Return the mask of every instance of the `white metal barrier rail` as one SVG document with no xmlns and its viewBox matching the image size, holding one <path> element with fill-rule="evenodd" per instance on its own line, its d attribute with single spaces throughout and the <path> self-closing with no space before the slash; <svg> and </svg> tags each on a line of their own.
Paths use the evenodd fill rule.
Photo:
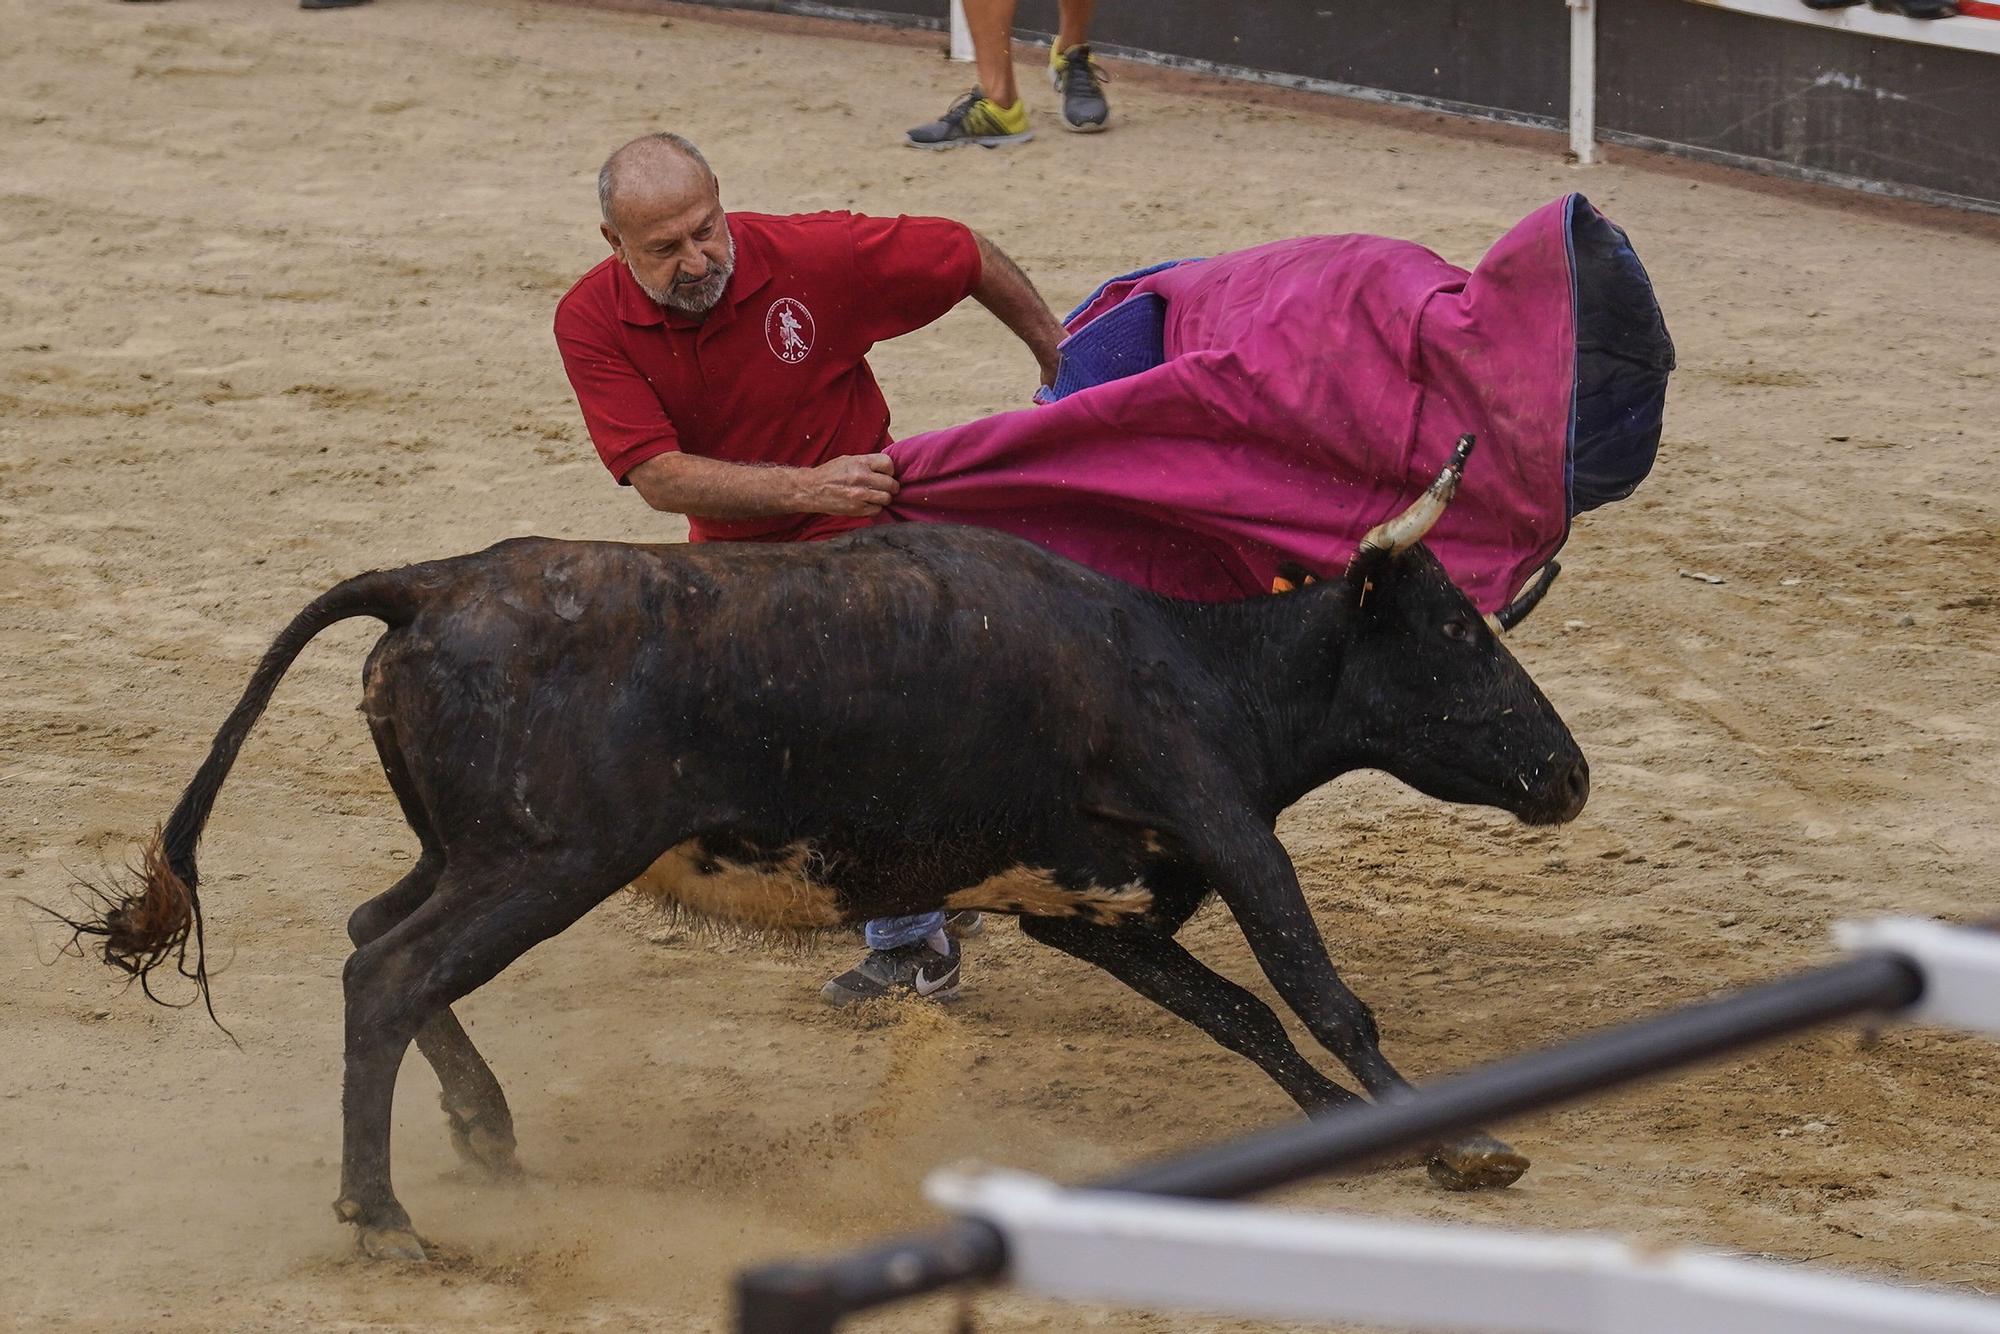
<svg viewBox="0 0 2000 1334">
<path fill-rule="evenodd" d="M 2000 933 L 1912 919 L 1841 924 L 1835 935 L 1853 958 L 1435 1082 L 1402 1104 L 1376 1104 L 1212 1147 L 1075 1191 L 1014 1174 L 940 1174 L 931 1184 L 933 1198 L 962 1216 L 946 1228 L 826 1262 L 765 1266 L 738 1276 L 740 1334 L 827 1334 L 847 1315 L 954 1284 L 996 1278 L 1052 1295 L 1332 1321 L 1388 1322 L 1433 1328 L 1651 1334 L 1698 1329 L 1716 1334 L 2000 1334 L 2000 1304 L 1694 1253 L 1648 1251 L 1605 1239 L 1278 1213 L 1213 1203 L 1347 1168 L 1828 1022 L 1883 1015 L 2000 1035 Z"/>
<path fill-rule="evenodd" d="M 1032 1176 L 1008 1173 L 941 1173 L 926 1190 L 934 1203 L 997 1225 L 1007 1248 L 1006 1282 L 1040 1295 L 1150 1309 L 1187 1308 L 1252 1317 L 1502 1334 L 1983 1334 L 2000 1333 L 2000 1302 L 1920 1291 L 1698 1251 L 1660 1251 L 1606 1237 L 1531 1233 L 1500 1228 L 1399 1221 L 1356 1214 L 1297 1214 L 1219 1202 L 1151 1198 L 1118 1192 L 1066 1189 Z"/>
</svg>

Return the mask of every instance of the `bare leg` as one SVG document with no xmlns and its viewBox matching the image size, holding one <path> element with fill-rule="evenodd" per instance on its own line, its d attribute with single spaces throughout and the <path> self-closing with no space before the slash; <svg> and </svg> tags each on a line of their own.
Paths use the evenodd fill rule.
<svg viewBox="0 0 2000 1334">
<path fill-rule="evenodd" d="M 1059 30 L 1056 42 L 1056 50 L 1060 52 L 1089 41 L 1088 31 L 1096 0 L 1061 0 L 1059 7 Z"/>
<path fill-rule="evenodd" d="M 976 68 L 980 86 L 988 97 L 1003 107 L 1012 106 L 1019 98 L 1012 57 L 1011 44 L 1017 0 L 962 0 L 968 28 L 974 47 Z"/>
</svg>

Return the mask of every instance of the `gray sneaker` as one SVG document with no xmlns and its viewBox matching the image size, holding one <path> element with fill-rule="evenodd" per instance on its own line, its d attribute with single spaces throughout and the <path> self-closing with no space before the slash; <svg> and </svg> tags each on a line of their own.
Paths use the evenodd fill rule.
<svg viewBox="0 0 2000 1334">
<path fill-rule="evenodd" d="M 1107 77 L 1095 62 L 1088 45 L 1080 44 L 1054 55 L 1050 67 L 1051 80 L 1062 100 L 1061 119 L 1068 130 L 1080 133 L 1101 132 L 1108 125 L 1109 107 L 1101 86 Z"/>
<path fill-rule="evenodd" d="M 891 997 L 909 996 L 936 1001 L 948 1001 L 958 996 L 961 974 L 961 954 L 957 939 L 946 936 L 948 950 L 941 953 L 926 940 L 888 950 L 871 950 L 858 965 L 828 982 L 821 991 L 822 999 L 836 1007 Z"/>
</svg>

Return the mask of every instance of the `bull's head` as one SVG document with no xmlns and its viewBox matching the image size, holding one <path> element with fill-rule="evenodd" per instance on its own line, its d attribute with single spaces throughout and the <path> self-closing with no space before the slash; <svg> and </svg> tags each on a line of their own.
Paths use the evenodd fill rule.
<svg viewBox="0 0 2000 1334">
<path fill-rule="evenodd" d="M 1365 762 L 1440 800 L 1496 806 L 1536 824 L 1566 822 L 1581 812 L 1589 791 L 1588 766 L 1567 726 L 1499 637 L 1539 600 L 1553 574 L 1547 574 L 1497 617 L 1483 617 L 1421 541 L 1452 500 L 1474 441 L 1467 435 L 1440 476 L 1410 508 L 1366 535 L 1345 574 L 1343 593 L 1352 606 L 1341 693 L 1348 725 L 1358 729 Z"/>
</svg>

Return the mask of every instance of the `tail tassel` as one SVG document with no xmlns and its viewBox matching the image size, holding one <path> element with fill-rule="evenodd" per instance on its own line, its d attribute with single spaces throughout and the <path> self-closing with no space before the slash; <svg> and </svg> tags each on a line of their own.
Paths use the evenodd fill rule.
<svg viewBox="0 0 2000 1334">
<path fill-rule="evenodd" d="M 163 965 L 172 964 L 174 971 L 195 984 L 199 998 L 214 1019 L 204 955 L 202 914 L 195 888 L 174 869 L 162 833 L 157 832 L 141 854 L 140 864 L 126 868 L 137 888 L 98 884 L 79 876 L 76 882 L 94 902 L 85 902 L 83 917 L 73 917 L 46 907 L 42 908 L 73 932 L 65 952 L 82 956 L 87 937 L 102 940 L 97 949 L 107 964 L 135 979 L 150 1000 L 173 1007 L 152 990 L 152 974 Z"/>
</svg>

